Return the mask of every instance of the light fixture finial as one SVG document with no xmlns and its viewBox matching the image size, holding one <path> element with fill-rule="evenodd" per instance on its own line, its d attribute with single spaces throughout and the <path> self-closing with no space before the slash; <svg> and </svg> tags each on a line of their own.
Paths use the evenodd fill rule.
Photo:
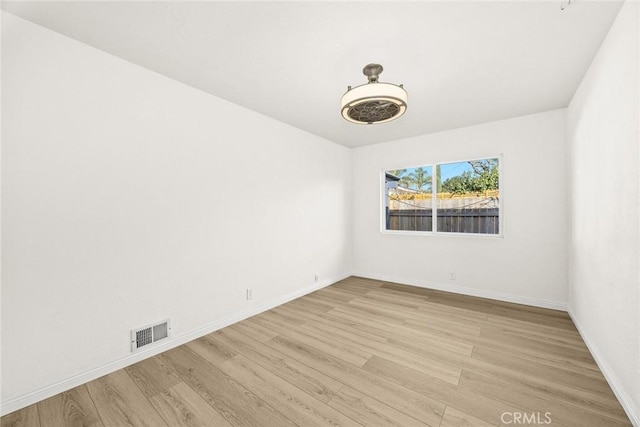
<svg viewBox="0 0 640 427">
<path fill-rule="evenodd" d="M 366 65 L 363 69 L 363 74 L 368 77 L 369 83 L 377 83 L 378 81 L 379 76 L 382 72 L 383 71 L 383 67 L 379 64 L 372 64 L 374 63 Z"/>
</svg>

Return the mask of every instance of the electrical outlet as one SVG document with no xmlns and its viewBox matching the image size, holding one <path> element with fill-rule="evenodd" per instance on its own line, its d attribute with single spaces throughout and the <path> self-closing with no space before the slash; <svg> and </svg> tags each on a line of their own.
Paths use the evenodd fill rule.
<svg viewBox="0 0 640 427">
<path fill-rule="evenodd" d="M 456 280 L 456 273 L 457 272 L 453 271 L 449 273 L 449 279 L 452 280 Z"/>
<path fill-rule="evenodd" d="M 246 300 L 252 300 L 253 298 L 253 290 L 251 289 L 247 289 L 246 292 Z"/>
<path fill-rule="evenodd" d="M 319 275 L 317 272 L 315 275 L 315 279 L 314 279 L 316 283 L 319 281 Z"/>
</svg>

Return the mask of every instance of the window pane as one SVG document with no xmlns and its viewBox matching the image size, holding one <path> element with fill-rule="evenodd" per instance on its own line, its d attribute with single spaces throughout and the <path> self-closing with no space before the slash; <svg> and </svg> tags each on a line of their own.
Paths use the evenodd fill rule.
<svg viewBox="0 0 640 427">
<path fill-rule="evenodd" d="M 432 166 L 421 166 L 423 167 L 410 168 L 385 171 L 385 230 L 424 231 L 432 231 Z"/>
<path fill-rule="evenodd" d="M 437 232 L 475 233 L 486 234 L 499 234 L 499 162 L 498 158 L 451 163 L 437 165 Z"/>
</svg>

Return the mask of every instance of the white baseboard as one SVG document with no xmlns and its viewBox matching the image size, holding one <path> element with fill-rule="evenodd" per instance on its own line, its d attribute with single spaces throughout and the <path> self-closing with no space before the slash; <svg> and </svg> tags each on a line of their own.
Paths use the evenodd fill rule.
<svg viewBox="0 0 640 427">
<path fill-rule="evenodd" d="M 160 342 L 147 349 L 131 354 L 106 364 L 18 397 L 7 400 L 0 405 L 0 417 L 70 389 L 131 365 L 145 359 L 176 347 L 225 327 L 273 308 L 342 280 L 351 276 L 346 275 L 335 279 L 327 279 L 285 295 L 275 298 L 226 318 L 218 320 L 200 328 L 165 341 Z"/>
<path fill-rule="evenodd" d="M 560 302 L 544 300 L 510 294 L 467 287 L 449 284 L 445 285 L 439 283 L 422 280 L 407 279 L 394 276 L 376 275 L 371 275 L 364 273 L 355 273 L 352 275 L 361 277 L 413 286 L 465 295 L 478 297 L 501 301 L 508 302 L 556 310 L 567 311 L 568 305 L 564 302 Z"/>
<path fill-rule="evenodd" d="M 572 311 L 569 305 L 568 312 L 583 340 L 587 346 L 597 364 L 618 400 L 625 411 L 631 422 L 636 427 L 640 427 L 640 408 L 638 408 L 631 397 L 622 386 L 616 374 L 606 360 L 602 355 L 595 344 L 587 335 Z"/>
</svg>

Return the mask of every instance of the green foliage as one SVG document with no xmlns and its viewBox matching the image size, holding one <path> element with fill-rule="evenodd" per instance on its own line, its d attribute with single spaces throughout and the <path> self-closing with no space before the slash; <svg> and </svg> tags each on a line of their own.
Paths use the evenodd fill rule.
<svg viewBox="0 0 640 427">
<path fill-rule="evenodd" d="M 499 178 L 498 159 L 486 159 L 484 160 L 467 162 L 472 166 L 472 171 L 466 171 L 459 175 L 445 180 L 442 184 L 442 191 L 457 194 L 461 194 L 471 192 L 483 192 L 487 190 L 495 190 L 499 189 Z"/>
<path fill-rule="evenodd" d="M 423 192 L 429 190 L 432 182 L 432 177 L 430 173 L 424 167 L 420 167 L 415 169 L 404 178 L 409 188 L 415 189 L 415 190 Z"/>
<path fill-rule="evenodd" d="M 499 178 L 498 159 L 486 159 L 477 161 L 469 161 L 472 170 L 463 172 L 462 174 L 449 178 L 443 182 L 442 180 L 440 166 L 436 166 L 436 190 L 439 192 L 447 192 L 457 194 L 480 192 L 499 189 Z M 430 192 L 433 182 L 433 178 L 426 166 L 413 169 L 400 169 L 387 171 L 400 179 L 398 185 L 402 187 L 420 192 Z"/>
<path fill-rule="evenodd" d="M 401 179 L 399 180 L 398 185 L 405 188 L 415 190 L 419 192 L 426 192 L 431 191 L 430 186 L 432 182 L 432 177 L 428 170 L 424 167 L 420 167 L 413 169 L 404 169 L 392 170 L 386 171 Z"/>
</svg>

